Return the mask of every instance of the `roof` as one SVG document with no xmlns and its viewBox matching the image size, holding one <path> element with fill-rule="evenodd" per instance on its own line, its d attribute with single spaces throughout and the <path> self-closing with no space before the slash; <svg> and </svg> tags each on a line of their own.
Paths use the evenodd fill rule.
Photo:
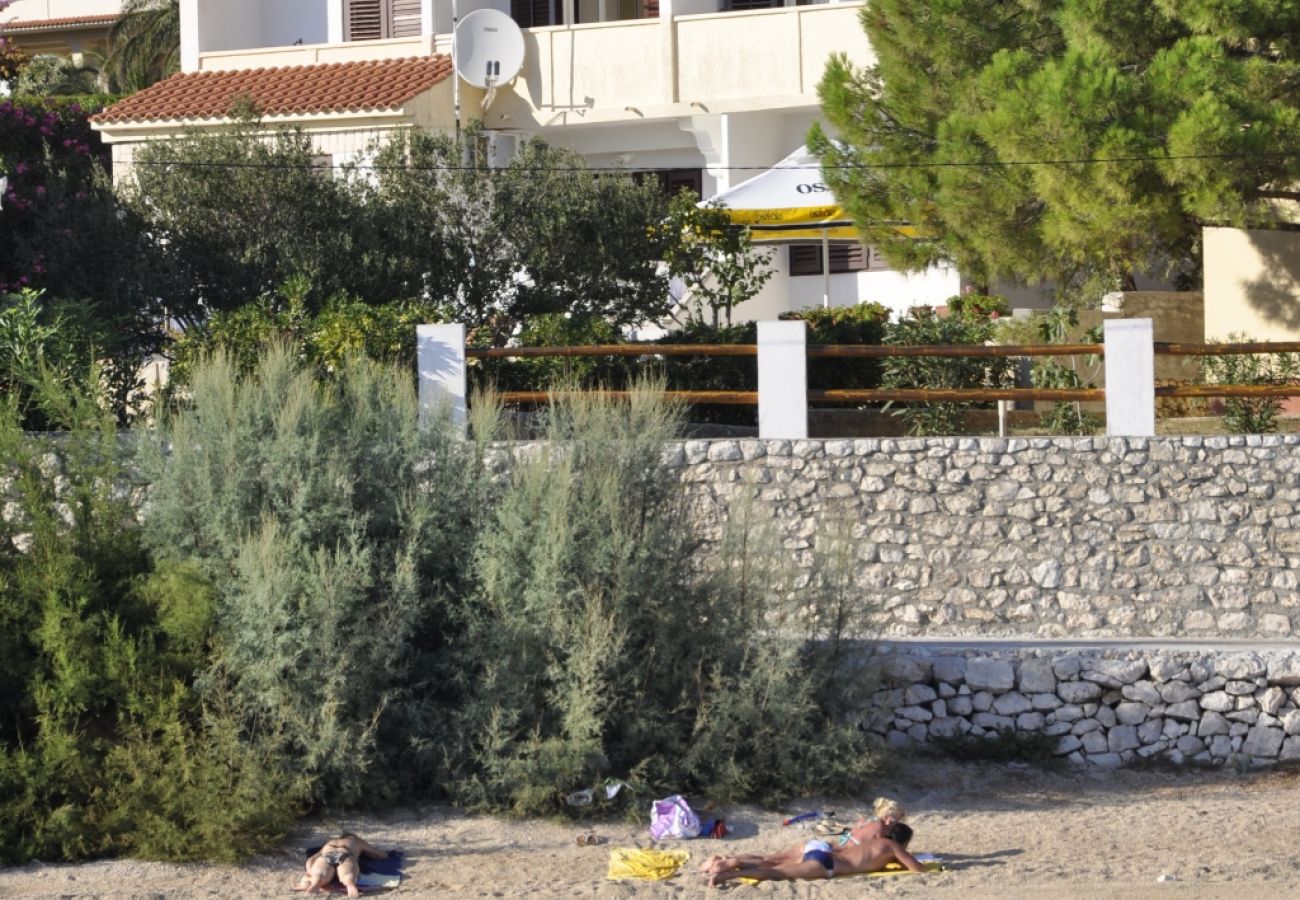
<svg viewBox="0 0 1300 900">
<path fill-rule="evenodd" d="M 37 20 L 18 20 L 1 23 L 5 32 L 10 34 L 70 30 L 112 26 L 120 17 L 116 14 L 56 18 Z"/>
<path fill-rule="evenodd" d="M 263 115 L 382 111 L 395 110 L 453 74 L 451 58 L 447 55 L 382 60 L 177 74 L 124 99 L 91 118 L 96 124 L 228 118 L 234 102 L 248 98 Z"/>
</svg>

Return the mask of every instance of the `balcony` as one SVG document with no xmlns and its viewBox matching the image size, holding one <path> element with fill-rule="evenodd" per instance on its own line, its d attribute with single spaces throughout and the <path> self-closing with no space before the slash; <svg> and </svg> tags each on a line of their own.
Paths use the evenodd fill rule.
<svg viewBox="0 0 1300 900">
<path fill-rule="evenodd" d="M 830 53 L 844 52 L 861 65 L 875 60 L 858 19 L 860 4 L 820 5 L 524 29 L 525 65 L 518 79 L 498 90 L 485 116 L 487 126 L 512 128 L 643 121 L 696 115 L 816 106 L 816 86 Z M 384 40 L 200 53 L 198 69 L 208 71 L 379 59 L 450 52 L 450 34 Z M 462 84 L 464 108 L 474 116 L 483 93 Z"/>
</svg>

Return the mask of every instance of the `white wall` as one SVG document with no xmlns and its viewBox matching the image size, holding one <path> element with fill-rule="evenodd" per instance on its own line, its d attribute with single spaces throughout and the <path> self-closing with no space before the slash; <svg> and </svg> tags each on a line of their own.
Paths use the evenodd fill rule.
<svg viewBox="0 0 1300 900">
<path fill-rule="evenodd" d="M 123 0 L 17 0 L 1 14 L 4 21 L 20 21 L 116 14 L 121 10 Z"/>
<path fill-rule="evenodd" d="M 275 0 L 261 3 L 260 26 L 257 46 L 293 45 L 300 40 L 304 44 L 323 43 L 329 40 L 327 23 L 328 15 L 327 7 L 337 0 Z"/>
<path fill-rule="evenodd" d="M 300 38 L 303 44 L 323 43 L 331 40 L 332 19 L 336 19 L 341 30 L 341 10 L 341 0 L 274 0 L 268 3 L 257 0 L 181 0 L 181 69 L 186 72 L 198 71 L 198 54 L 205 52 L 294 45 Z"/>
</svg>

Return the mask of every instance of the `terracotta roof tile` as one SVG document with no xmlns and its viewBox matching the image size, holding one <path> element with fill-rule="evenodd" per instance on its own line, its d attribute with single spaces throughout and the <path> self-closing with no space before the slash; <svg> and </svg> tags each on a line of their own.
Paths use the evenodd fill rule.
<svg viewBox="0 0 1300 900">
<path fill-rule="evenodd" d="M 38 20 L 17 20 L 1 23 L 3 30 L 10 33 L 37 32 L 52 30 L 64 30 L 87 27 L 97 27 L 113 25 L 120 17 L 115 14 L 57 18 Z"/>
<path fill-rule="evenodd" d="M 227 118 L 236 99 L 249 98 L 264 115 L 393 110 L 451 75 L 452 65 L 449 55 L 384 60 L 178 74 L 126 98 L 93 117 L 95 123 L 108 123 Z"/>
</svg>

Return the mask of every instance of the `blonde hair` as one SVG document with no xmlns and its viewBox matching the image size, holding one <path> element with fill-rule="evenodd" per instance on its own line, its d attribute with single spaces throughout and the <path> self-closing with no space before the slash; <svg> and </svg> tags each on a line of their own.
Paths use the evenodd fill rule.
<svg viewBox="0 0 1300 900">
<path fill-rule="evenodd" d="M 879 797 L 873 802 L 873 815 L 878 820 L 884 820 L 887 816 L 900 822 L 906 819 L 906 812 L 899 802 L 891 798 Z"/>
</svg>

